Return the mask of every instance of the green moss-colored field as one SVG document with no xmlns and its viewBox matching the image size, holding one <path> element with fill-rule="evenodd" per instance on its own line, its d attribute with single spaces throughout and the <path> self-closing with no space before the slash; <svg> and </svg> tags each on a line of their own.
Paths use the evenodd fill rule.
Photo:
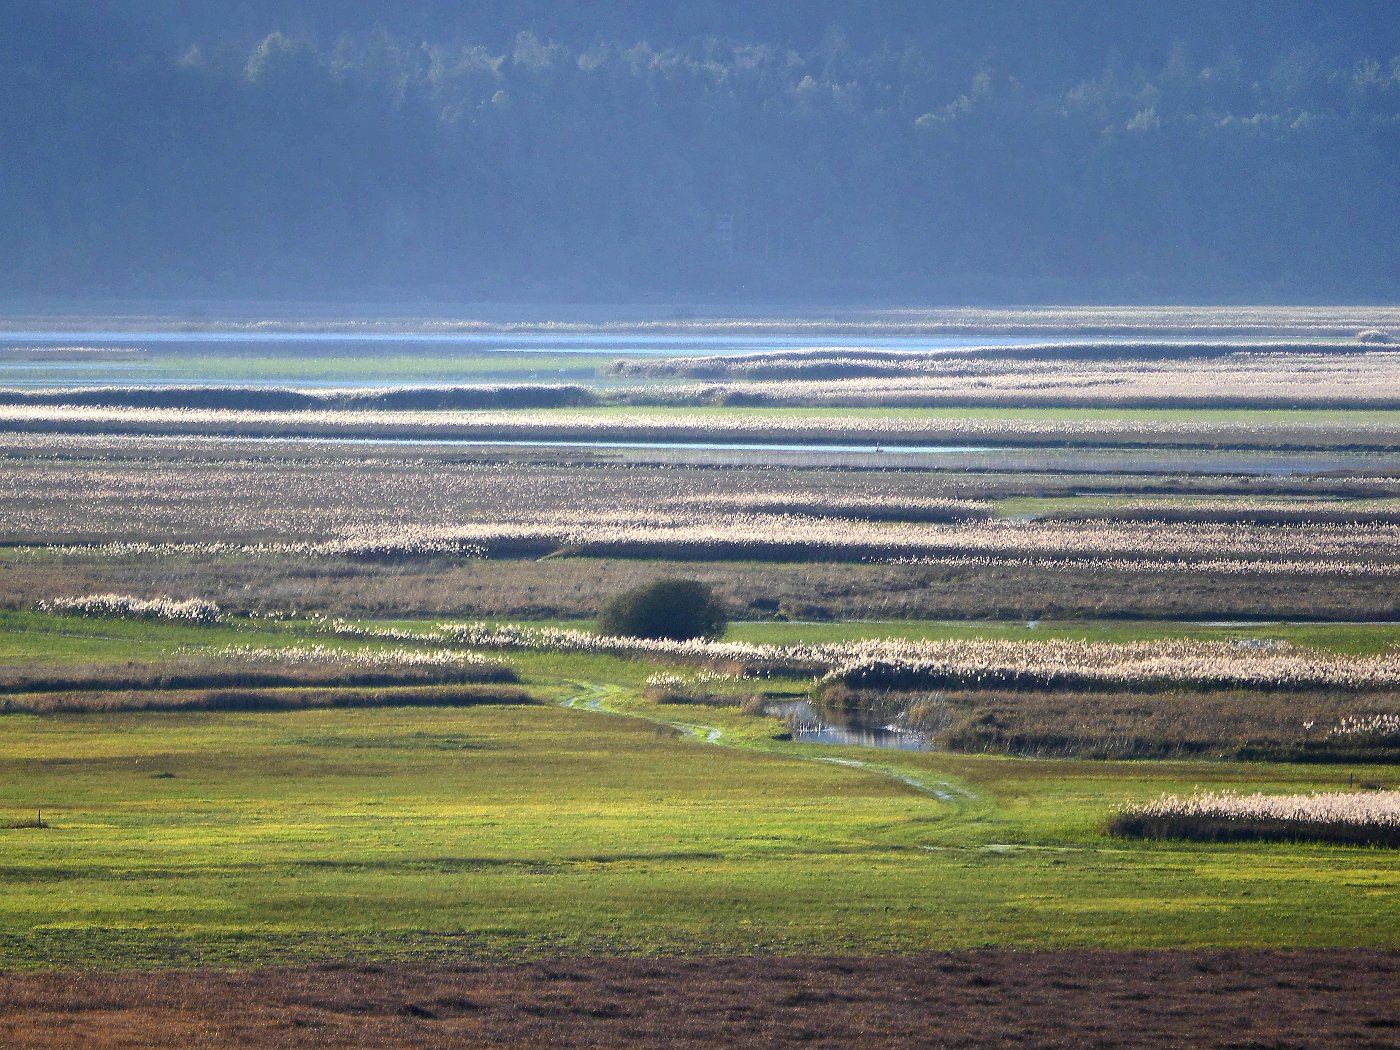
<svg viewBox="0 0 1400 1050">
<path fill-rule="evenodd" d="M 977 621 L 891 620 L 810 622 L 744 621 L 729 624 L 724 640 L 768 644 L 834 643 L 869 639 L 1038 641 L 1063 640 L 1118 643 L 1172 639 L 1227 642 L 1275 640 L 1352 655 L 1378 655 L 1400 646 L 1400 623 L 1208 623 L 1134 619 L 1104 620 Z M 532 626 L 597 631 L 593 620 L 529 621 Z M 410 629 L 431 627 L 442 619 L 427 621 L 408 620 L 384 621 L 385 625 Z"/>
<path fill-rule="evenodd" d="M 947 640 L 978 639 L 1025 641 L 1061 639 L 1100 642 L 1123 642 L 1177 639 L 1216 641 L 1280 641 L 1354 655 L 1378 655 L 1400 646 L 1400 623 L 1287 623 L 1215 624 L 1144 620 L 1041 621 L 1033 622 L 904 620 L 803 623 L 750 621 L 730 624 L 725 640 L 775 644 L 837 642 L 876 638 Z M 348 649 L 392 647 L 393 642 L 345 638 L 307 621 L 235 620 L 217 627 L 186 626 L 167 622 L 56 616 L 24 611 L 0 611 L 0 663 L 38 662 L 52 667 L 70 663 L 162 659 L 208 647 L 251 644 L 261 647 L 293 647 L 312 643 Z M 551 674 L 562 676 L 593 673 L 592 665 L 576 666 L 577 657 L 533 654 L 527 659 L 538 662 Z M 628 661 L 615 661 L 608 674 L 623 674 L 627 684 L 643 679 L 652 667 Z M 444 619 L 361 621 L 362 625 L 427 630 Z M 595 623 L 589 620 L 530 621 L 530 625 L 592 631 Z"/>
<path fill-rule="evenodd" d="M 595 379 L 601 369 L 626 354 L 546 353 L 502 351 L 385 352 L 381 349 L 364 353 L 279 353 L 275 352 L 148 354 L 130 360 L 83 362 L 58 370 L 45 361 L 14 365 L 9 370 L 11 381 L 34 385 L 60 385 L 73 382 L 124 384 L 161 383 L 195 384 L 226 383 L 263 386 L 281 384 L 345 385 L 382 383 L 427 384 L 494 382 L 572 382 Z"/>
<path fill-rule="evenodd" d="M 169 659 L 181 654 L 182 650 L 233 645 L 253 645 L 271 647 L 305 645 L 308 637 L 314 637 L 318 644 L 351 648 L 359 645 L 303 623 L 271 621 L 236 621 L 226 626 L 193 626 L 162 621 L 103 619 L 49 615 L 25 611 L 0 611 L 0 665 L 34 662 L 57 666 L 71 663 Z"/>
<path fill-rule="evenodd" d="M 21 824 L 42 805 L 46 828 L 0 826 L 0 966 L 248 965 L 341 957 L 509 957 L 557 953 L 888 952 L 975 946 L 1400 946 L 1400 928 L 1377 920 L 1400 905 L 1400 853 L 1352 847 L 1149 843 L 1107 839 L 1099 829 L 1118 804 L 1199 786 L 1292 791 L 1395 780 L 1394 767 L 1188 762 L 1068 762 L 811 746 L 780 739 L 782 724 L 727 708 L 650 704 L 636 692 L 657 665 L 603 655 L 504 653 L 542 704 L 520 707 L 0 716 L 0 825 Z M 311 626 L 276 622 L 207 628 L 7 613 L 0 636 L 0 661 L 12 666 L 168 658 L 183 647 L 241 642 L 304 644 Z M 892 625 L 745 625 L 733 634 L 768 640 L 898 633 Z M 947 632 L 947 624 L 904 624 L 906 632 Z"/>
<path fill-rule="evenodd" d="M 7 717 L 0 794 L 15 819 L 44 803 L 51 828 L 0 830 L 6 891 L 0 903 L 0 955 L 7 966 L 237 964 L 368 954 L 390 958 L 571 952 L 896 951 L 979 945 L 1391 945 L 1398 932 L 1374 917 L 1393 912 L 1400 889 L 1400 855 L 1339 848 L 1167 846 L 1106 840 L 1096 830 L 1106 810 L 1122 800 L 1193 782 L 1300 786 L 1335 781 L 1336 773 L 1278 767 L 1079 764 L 920 756 L 899 759 L 911 772 L 955 789 L 944 802 L 876 771 L 683 739 L 640 719 L 545 707 L 497 710 Z"/>
</svg>

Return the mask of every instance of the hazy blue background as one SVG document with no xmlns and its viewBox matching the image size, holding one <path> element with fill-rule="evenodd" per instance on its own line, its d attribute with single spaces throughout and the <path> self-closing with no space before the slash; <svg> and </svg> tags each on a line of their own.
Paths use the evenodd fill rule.
<svg viewBox="0 0 1400 1050">
<path fill-rule="evenodd" d="M 370 3 L 365 0 L 0 0 L 0 296 L 438 300 L 713 301 L 1394 300 L 1400 275 L 1400 7 L 1395 0 L 1304 2 L 924 2 L 564 0 Z"/>
</svg>

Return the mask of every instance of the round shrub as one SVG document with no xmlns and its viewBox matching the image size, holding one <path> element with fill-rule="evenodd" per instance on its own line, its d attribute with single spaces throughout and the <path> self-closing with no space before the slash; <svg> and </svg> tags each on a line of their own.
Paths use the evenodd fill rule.
<svg viewBox="0 0 1400 1050">
<path fill-rule="evenodd" d="M 724 632 L 727 621 L 726 613 L 707 584 L 691 579 L 661 579 L 615 596 L 606 603 L 599 614 L 599 630 L 605 635 L 677 640 L 696 638 L 715 638 Z"/>
</svg>

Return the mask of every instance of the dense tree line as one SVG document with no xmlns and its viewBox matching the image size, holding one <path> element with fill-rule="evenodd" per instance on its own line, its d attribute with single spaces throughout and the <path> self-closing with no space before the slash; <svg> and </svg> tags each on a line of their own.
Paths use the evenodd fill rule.
<svg viewBox="0 0 1400 1050">
<path fill-rule="evenodd" d="M 574 298 L 674 297 L 996 299 L 1155 298 L 1393 298 L 1400 272 L 1400 48 L 1389 4 L 1194 6 L 1166 19 L 1129 4 L 1107 23 L 1084 5 L 905 5 L 774 4 L 761 18 L 715 0 L 687 5 L 598 4 L 590 21 L 575 3 L 486 4 L 468 19 L 457 5 L 238 5 L 108 4 L 15 0 L 0 4 L 0 270 L 10 294 Z"/>
</svg>

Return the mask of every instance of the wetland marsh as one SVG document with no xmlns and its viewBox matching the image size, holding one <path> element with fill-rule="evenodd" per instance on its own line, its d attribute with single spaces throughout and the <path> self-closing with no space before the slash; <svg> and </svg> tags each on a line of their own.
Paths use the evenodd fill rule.
<svg viewBox="0 0 1400 1050">
<path fill-rule="evenodd" d="M 1344 797 L 1348 814 L 1390 813 L 1400 775 L 1400 427 L 1383 350 L 1330 347 L 1163 349 L 1153 366 L 1189 387 L 1205 372 L 1248 397 L 1201 402 L 1097 403 L 1096 383 L 1143 360 L 1150 329 L 1081 353 L 1086 396 L 1077 406 L 990 404 L 978 379 L 1062 368 L 1034 332 L 1022 346 L 937 347 L 938 336 L 840 333 L 855 352 L 890 353 L 973 393 L 962 405 L 821 405 L 819 390 L 755 407 L 765 353 L 784 369 L 831 334 L 794 327 L 732 340 L 742 370 L 699 399 L 666 363 L 723 341 L 653 332 L 500 335 L 514 350 L 374 334 L 375 356 L 301 357 L 304 340 L 238 335 L 241 345 L 287 362 L 287 385 L 227 383 L 181 332 L 144 349 L 167 373 L 149 383 L 41 370 L 0 393 L 0 800 L 8 896 L 0 912 L 0 954 L 9 970 L 299 966 L 435 966 L 626 956 L 859 957 L 1034 948 L 1042 951 L 1395 950 L 1400 853 L 1383 846 L 1340 845 L 1276 820 L 1261 838 L 1222 836 L 1203 805 L 1137 836 L 1109 832 L 1170 799 Z M 592 621 L 605 597 L 670 574 L 708 582 L 733 618 L 722 639 L 677 644 L 598 636 Z M 568 359 L 573 405 L 540 409 L 535 372 Z M 1293 406 L 1276 403 L 1268 383 L 1304 384 L 1312 366 L 1326 376 Z M 621 375 L 614 352 L 646 346 L 645 381 Z M 1251 353 L 1276 371 L 1262 386 L 1239 385 Z M 355 386 L 336 370 L 373 359 Z M 111 344 L 141 351 L 138 330 Z"/>
</svg>

